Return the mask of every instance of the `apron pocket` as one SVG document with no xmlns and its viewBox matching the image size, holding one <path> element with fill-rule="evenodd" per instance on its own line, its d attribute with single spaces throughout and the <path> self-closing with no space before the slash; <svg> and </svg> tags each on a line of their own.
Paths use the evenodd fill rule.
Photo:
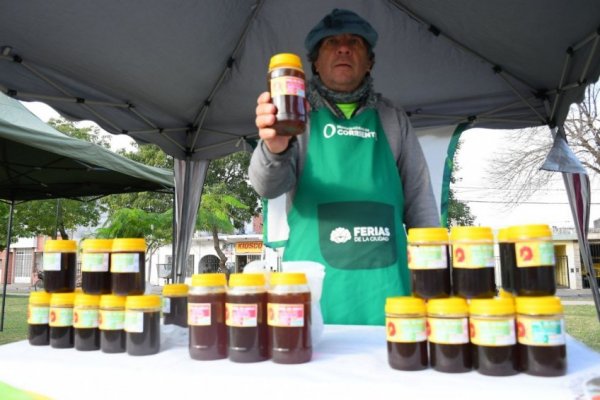
<svg viewBox="0 0 600 400">
<path fill-rule="evenodd" d="M 387 267 L 397 261 L 396 230 L 393 206 L 377 202 L 338 202 L 318 204 L 319 238 L 320 249 L 324 259 L 331 267 L 341 269 L 373 269 Z"/>
</svg>

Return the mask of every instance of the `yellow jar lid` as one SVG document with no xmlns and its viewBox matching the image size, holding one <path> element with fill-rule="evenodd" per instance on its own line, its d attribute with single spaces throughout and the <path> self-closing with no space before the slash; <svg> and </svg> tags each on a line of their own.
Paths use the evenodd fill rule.
<svg viewBox="0 0 600 400">
<path fill-rule="evenodd" d="M 427 311 L 428 315 L 468 315 L 468 305 L 465 299 L 458 297 L 450 297 L 448 298 L 432 299 L 427 302 Z"/>
<path fill-rule="evenodd" d="M 552 232 L 550 226 L 545 224 L 533 224 L 531 225 L 524 225 L 512 226 L 508 228 L 508 236 L 509 240 L 516 240 L 539 239 L 552 239 Z"/>
<path fill-rule="evenodd" d="M 498 233 L 497 238 L 498 242 L 508 242 L 509 240 L 509 228 L 502 228 L 498 230 Z"/>
<path fill-rule="evenodd" d="M 305 273 L 295 272 L 289 272 L 285 273 L 271 273 L 269 280 L 271 286 L 280 285 L 302 285 L 307 284 L 307 279 Z"/>
<path fill-rule="evenodd" d="M 517 296 L 515 299 L 517 313 L 531 315 L 543 315 L 562 314 L 563 308 L 559 297 L 553 296 L 530 297 L 524 296 Z"/>
<path fill-rule="evenodd" d="M 146 252 L 146 244 L 145 239 L 141 238 L 120 238 L 118 239 L 113 239 L 112 250 L 114 252 L 124 252 L 128 251 L 139 252 Z"/>
<path fill-rule="evenodd" d="M 50 302 L 50 306 L 72 306 L 74 303 L 76 293 L 74 292 L 68 292 L 66 293 L 52 293 L 51 295 Z"/>
<path fill-rule="evenodd" d="M 494 238 L 492 230 L 490 227 L 470 226 L 459 226 L 455 227 L 452 227 L 450 233 L 450 241 L 453 242 L 461 241 L 480 240 L 484 240 L 488 241 L 493 242 Z"/>
<path fill-rule="evenodd" d="M 265 278 L 264 274 L 260 273 L 235 273 L 230 275 L 229 282 L 229 287 L 250 286 L 265 286 Z"/>
<path fill-rule="evenodd" d="M 291 53 L 281 53 L 272 56 L 270 60 L 269 67 L 269 71 L 278 68 L 284 68 L 288 67 L 302 70 L 302 63 L 300 58 L 298 55 Z"/>
<path fill-rule="evenodd" d="M 45 241 L 44 248 L 44 252 L 77 252 L 77 246 L 76 241 L 72 240 L 50 240 Z"/>
<path fill-rule="evenodd" d="M 35 292 L 30 292 L 29 299 L 29 304 L 48 305 L 50 301 L 51 295 L 51 294 L 44 291 L 37 291 Z"/>
<path fill-rule="evenodd" d="M 87 252 L 109 252 L 112 250 L 113 240 L 111 239 L 85 239 L 81 244 L 82 251 Z"/>
<path fill-rule="evenodd" d="M 424 300 L 416 297 L 406 296 L 400 296 L 396 297 L 387 297 L 385 305 L 385 313 L 396 314 L 420 314 L 425 315 L 426 311 L 426 304 Z"/>
<path fill-rule="evenodd" d="M 126 300 L 126 296 L 120 296 L 114 295 L 110 294 L 112 295 L 104 295 L 100 296 L 100 301 L 99 306 L 102 307 L 116 307 L 116 308 L 120 307 L 124 308 L 125 306 Z"/>
<path fill-rule="evenodd" d="M 133 296 L 127 296 L 125 305 L 127 309 L 146 309 L 161 308 L 161 300 L 160 296 L 156 295 L 137 295 Z"/>
<path fill-rule="evenodd" d="M 515 313 L 515 306 L 513 298 L 505 297 L 497 297 L 490 299 L 471 299 L 469 303 L 469 313 L 472 315 L 487 315 L 491 316 L 502 315 L 509 315 Z"/>
<path fill-rule="evenodd" d="M 511 292 L 507 291 L 504 289 L 500 288 L 498 291 L 498 297 L 505 298 L 510 298 L 514 300 L 514 296 Z"/>
<path fill-rule="evenodd" d="M 76 293 L 74 303 L 75 306 L 98 306 L 100 301 L 100 295 L 91 295 L 83 293 Z"/>
<path fill-rule="evenodd" d="M 447 228 L 433 227 L 428 228 L 413 228 L 409 229 L 407 239 L 409 244 L 425 243 L 430 242 L 442 242 L 447 243 L 449 239 Z"/>
<path fill-rule="evenodd" d="M 177 283 L 179 284 L 167 284 L 163 286 L 162 292 L 163 296 L 168 296 L 172 295 L 177 296 L 184 296 L 188 294 L 189 288 L 187 284 L 183 284 Z"/>
<path fill-rule="evenodd" d="M 192 286 L 206 287 L 215 286 L 226 286 L 227 282 L 225 274 L 221 273 L 205 273 L 201 274 L 194 274 L 192 277 Z"/>
</svg>

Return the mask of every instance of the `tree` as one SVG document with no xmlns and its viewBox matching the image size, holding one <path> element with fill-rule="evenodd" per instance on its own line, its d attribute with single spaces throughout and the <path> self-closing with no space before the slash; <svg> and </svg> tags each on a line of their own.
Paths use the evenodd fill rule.
<svg viewBox="0 0 600 400">
<path fill-rule="evenodd" d="M 448 227 L 457 226 L 472 226 L 475 222 L 475 217 L 472 215 L 470 207 L 464 202 L 456 198 L 452 186 L 460 182 L 461 178 L 457 178 L 457 174 L 460 169 L 460 166 L 457 161 L 460 148 L 460 142 L 459 140 L 454 154 L 453 167 L 450 182 L 448 208 Z"/>
<path fill-rule="evenodd" d="M 539 128 L 523 129 L 507 134 L 507 141 L 510 145 L 505 150 L 500 152 L 491 160 L 491 166 L 487 171 L 490 181 L 495 187 L 512 188 L 502 196 L 509 206 L 515 206 L 520 202 L 527 200 L 534 194 L 548 185 L 557 175 L 551 172 L 539 170 L 552 146 L 553 140 L 547 127 L 537 127 Z M 584 101 L 572 106 L 564 124 L 565 133 L 570 146 L 585 167 L 592 178 L 600 176 L 600 119 L 598 113 L 600 94 L 600 85 L 591 85 L 586 88 L 586 96 Z"/>
</svg>

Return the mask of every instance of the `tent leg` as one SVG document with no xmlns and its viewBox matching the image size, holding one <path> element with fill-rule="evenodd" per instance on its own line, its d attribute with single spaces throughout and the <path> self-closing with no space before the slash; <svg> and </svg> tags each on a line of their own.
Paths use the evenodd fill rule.
<svg viewBox="0 0 600 400">
<path fill-rule="evenodd" d="M 10 206 L 8 226 L 7 236 L 6 255 L 4 266 L 3 282 L 2 303 L 0 319 L 0 332 L 2 332 L 4 327 L 5 306 L 7 286 L 8 272 L 10 252 L 10 248 L 12 229 L 14 209 L 14 200 L 12 200 Z"/>
</svg>

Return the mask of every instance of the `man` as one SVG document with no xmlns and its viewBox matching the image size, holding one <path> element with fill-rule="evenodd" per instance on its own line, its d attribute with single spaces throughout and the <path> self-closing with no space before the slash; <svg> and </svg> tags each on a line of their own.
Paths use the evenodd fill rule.
<svg viewBox="0 0 600 400">
<path fill-rule="evenodd" d="M 311 260 L 326 266 L 321 305 L 325 323 L 342 324 L 383 324 L 385 299 L 390 296 L 411 295 L 406 257 L 406 237 L 404 228 L 438 226 L 439 220 L 426 163 L 421 148 L 405 113 L 374 92 L 370 73 L 375 59 L 373 51 L 379 35 L 367 21 L 351 11 L 335 9 L 310 30 L 305 42 L 313 73 L 307 89 L 307 98 L 311 108 L 309 123 L 305 132 L 297 137 L 280 136 L 271 128 L 275 121 L 276 110 L 267 91 L 259 96 L 256 111 L 256 122 L 261 140 L 252 157 L 249 173 L 251 182 L 261 197 L 274 198 L 287 192 L 289 201 L 288 218 L 290 233 L 283 257 L 284 261 Z"/>
</svg>

